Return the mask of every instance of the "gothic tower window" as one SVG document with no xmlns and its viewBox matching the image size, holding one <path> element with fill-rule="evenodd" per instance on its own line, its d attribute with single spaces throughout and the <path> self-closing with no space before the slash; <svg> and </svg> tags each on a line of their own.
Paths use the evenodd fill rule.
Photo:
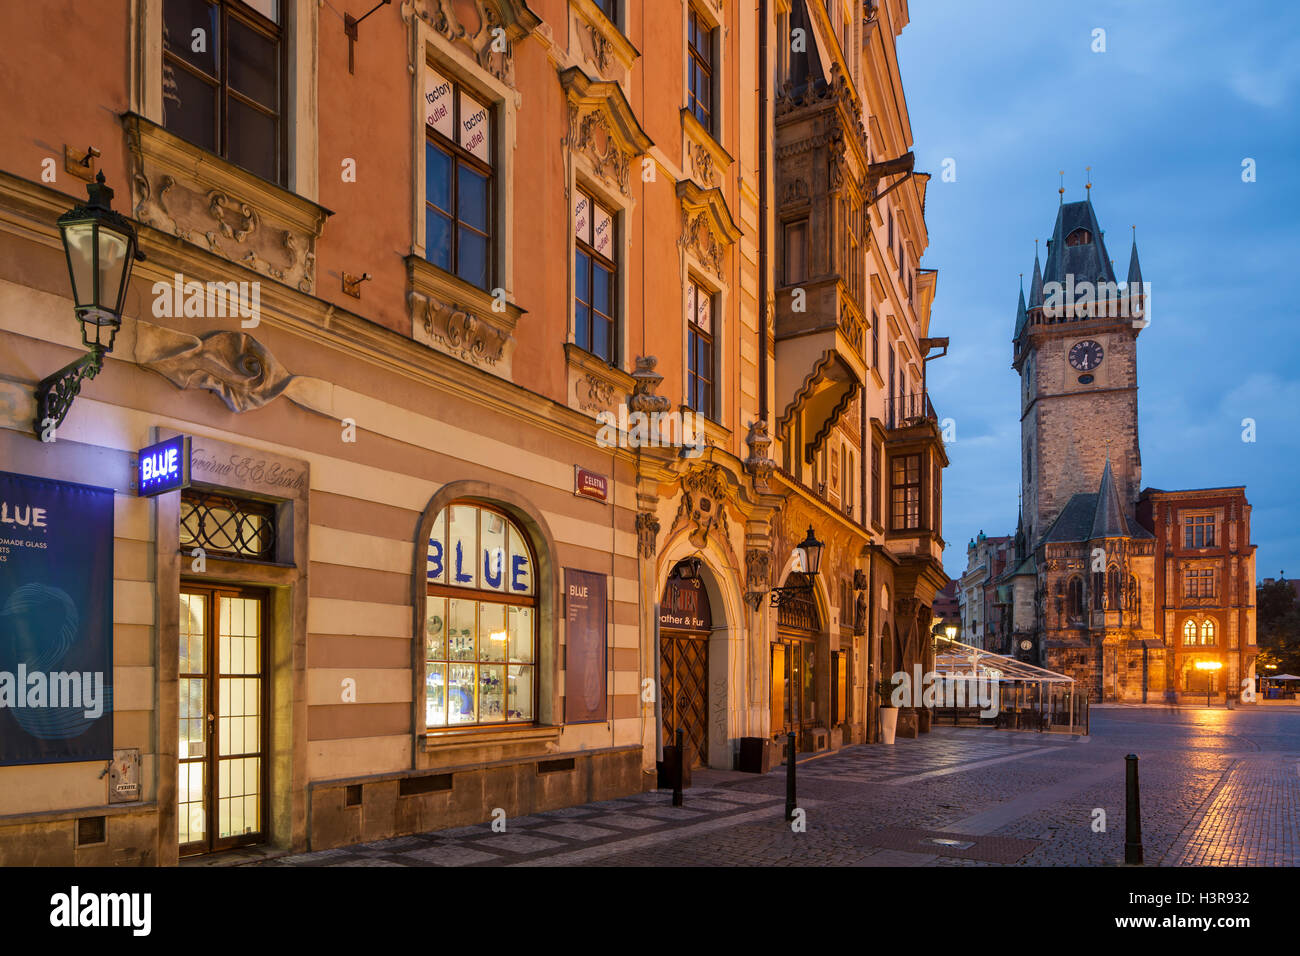
<svg viewBox="0 0 1300 956">
<path fill-rule="evenodd" d="M 1121 578 L 1118 568 L 1112 567 L 1109 571 L 1107 576 L 1108 592 L 1108 606 L 1110 610 L 1119 610 L 1122 602 L 1122 595 Z"/>
<path fill-rule="evenodd" d="M 1071 247 L 1091 244 L 1092 240 L 1092 236 L 1089 230 L 1082 228 L 1078 228 L 1069 234 L 1066 238 L 1065 242 L 1067 247 Z"/>
<path fill-rule="evenodd" d="M 1084 588 L 1082 579 L 1076 576 L 1070 580 L 1068 592 L 1068 613 L 1071 618 L 1081 618 L 1084 613 Z"/>
<path fill-rule="evenodd" d="M 1105 579 L 1104 572 L 1093 572 L 1092 579 L 1092 606 L 1094 610 L 1103 610 L 1103 598 L 1105 587 Z"/>
</svg>

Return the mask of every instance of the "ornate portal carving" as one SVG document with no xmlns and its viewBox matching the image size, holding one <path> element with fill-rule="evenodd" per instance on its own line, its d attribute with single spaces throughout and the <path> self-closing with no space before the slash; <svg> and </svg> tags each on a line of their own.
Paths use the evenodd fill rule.
<svg viewBox="0 0 1300 956">
<path fill-rule="evenodd" d="M 770 592 L 771 550 L 763 548 L 748 548 L 745 555 L 746 571 L 747 601 L 756 609 L 762 603 L 764 596 Z"/>
<path fill-rule="evenodd" d="M 766 420 L 755 420 L 750 426 L 746 441 L 750 453 L 743 463 L 746 470 L 751 476 L 757 488 L 766 489 L 768 482 L 775 467 L 775 461 L 768 456 L 772 441 Z"/>
</svg>

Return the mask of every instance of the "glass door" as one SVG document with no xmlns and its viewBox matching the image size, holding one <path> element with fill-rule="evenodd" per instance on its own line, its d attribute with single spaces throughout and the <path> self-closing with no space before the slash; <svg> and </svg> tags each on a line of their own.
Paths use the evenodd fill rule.
<svg viewBox="0 0 1300 956">
<path fill-rule="evenodd" d="M 264 829 L 266 711 L 264 674 L 267 599 L 263 593 L 248 589 L 182 587 L 179 634 L 178 841 L 182 855 L 217 850 L 261 841 Z"/>
</svg>

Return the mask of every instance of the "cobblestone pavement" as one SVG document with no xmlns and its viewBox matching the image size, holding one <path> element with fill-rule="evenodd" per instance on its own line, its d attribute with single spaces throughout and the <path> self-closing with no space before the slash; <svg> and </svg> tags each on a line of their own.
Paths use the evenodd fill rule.
<svg viewBox="0 0 1300 956">
<path fill-rule="evenodd" d="M 671 807 L 671 794 L 659 791 L 507 820 L 504 832 L 494 832 L 489 823 L 265 861 L 271 866 L 698 866 L 725 865 L 784 866 L 851 865 L 883 866 L 1116 865 L 1123 861 L 1125 753 L 1139 754 L 1145 859 L 1148 865 L 1295 865 L 1300 863 L 1300 711 L 1095 707 L 1090 737 L 943 727 L 916 740 L 899 740 L 894 747 L 860 746 L 806 758 L 797 766 L 801 833 L 784 820 L 784 767 L 764 776 L 716 771 L 700 771 L 681 808 Z"/>
</svg>

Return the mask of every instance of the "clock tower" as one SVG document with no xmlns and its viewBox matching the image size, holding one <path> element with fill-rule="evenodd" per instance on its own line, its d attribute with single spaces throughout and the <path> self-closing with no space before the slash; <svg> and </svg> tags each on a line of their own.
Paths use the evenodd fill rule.
<svg viewBox="0 0 1300 956">
<path fill-rule="evenodd" d="M 1119 286 L 1090 199 L 1060 205 L 1044 268 L 1036 253 L 1028 306 L 1022 288 L 1017 311 L 1013 365 L 1021 379 L 1022 524 L 1026 550 L 1033 551 L 1074 494 L 1096 493 L 1109 458 L 1117 493 L 1128 518 L 1132 520 L 1141 485 L 1137 411 L 1137 336 L 1146 323 L 1146 303 L 1135 242 L 1131 253 L 1127 283 Z"/>
</svg>

